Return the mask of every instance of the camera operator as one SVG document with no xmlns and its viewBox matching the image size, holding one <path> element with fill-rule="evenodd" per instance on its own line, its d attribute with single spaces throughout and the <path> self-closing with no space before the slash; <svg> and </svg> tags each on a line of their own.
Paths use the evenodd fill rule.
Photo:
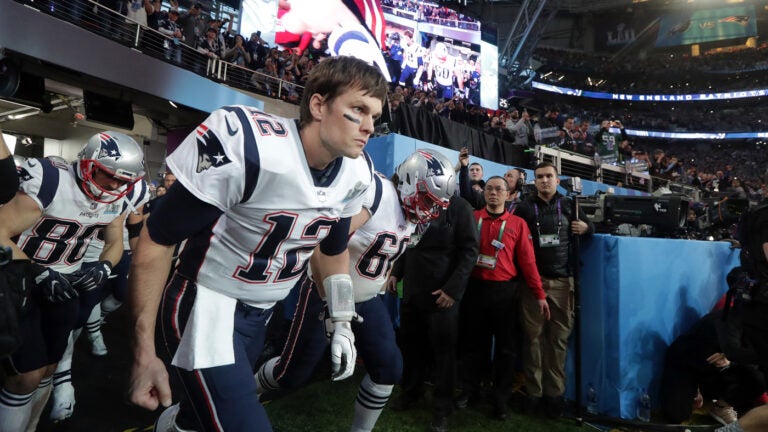
<svg viewBox="0 0 768 432">
<path fill-rule="evenodd" d="M 2 130 L 0 130 L 0 205 L 4 204 L 11 200 L 14 197 L 19 186 L 18 177 L 14 161 L 12 155 L 3 138 L 2 134 Z"/>
</svg>

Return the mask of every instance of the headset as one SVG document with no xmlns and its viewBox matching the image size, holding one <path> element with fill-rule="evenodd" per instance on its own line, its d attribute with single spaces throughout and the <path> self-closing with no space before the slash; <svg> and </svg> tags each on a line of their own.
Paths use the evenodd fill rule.
<svg viewBox="0 0 768 432">
<path fill-rule="evenodd" d="M 520 173 L 520 176 L 515 186 L 515 191 L 521 193 L 526 182 L 527 174 L 525 170 L 521 168 L 513 168 Z"/>
</svg>

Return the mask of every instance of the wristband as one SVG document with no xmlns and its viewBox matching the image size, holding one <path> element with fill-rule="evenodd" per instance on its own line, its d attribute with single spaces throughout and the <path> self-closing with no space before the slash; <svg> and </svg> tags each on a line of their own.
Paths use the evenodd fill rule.
<svg viewBox="0 0 768 432">
<path fill-rule="evenodd" d="M 326 300 L 330 317 L 332 321 L 351 321 L 356 315 L 355 309 L 354 292 L 351 277 L 347 274 L 336 274 L 327 277 L 323 280 L 323 284 L 326 294 Z"/>
</svg>

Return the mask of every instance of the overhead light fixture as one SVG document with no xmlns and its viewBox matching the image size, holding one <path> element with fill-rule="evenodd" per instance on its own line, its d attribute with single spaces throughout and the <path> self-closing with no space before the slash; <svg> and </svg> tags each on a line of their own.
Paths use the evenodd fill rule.
<svg viewBox="0 0 768 432">
<path fill-rule="evenodd" d="M 168 101 L 169 103 L 172 107 L 177 109 L 179 107 L 172 101 L 170 100 Z"/>
</svg>

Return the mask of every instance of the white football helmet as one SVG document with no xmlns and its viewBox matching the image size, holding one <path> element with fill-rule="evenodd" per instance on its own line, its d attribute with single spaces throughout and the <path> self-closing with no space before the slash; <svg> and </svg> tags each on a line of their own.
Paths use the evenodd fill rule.
<svg viewBox="0 0 768 432">
<path fill-rule="evenodd" d="M 82 182 L 82 189 L 92 200 L 103 203 L 112 203 L 128 194 L 136 183 L 144 177 L 145 170 L 143 149 L 134 139 L 123 133 L 111 131 L 99 132 L 91 137 L 78 154 L 78 176 Z M 101 171 L 114 178 L 126 183 L 115 190 L 106 189 L 95 182 L 93 177 L 97 170 Z"/>
<path fill-rule="evenodd" d="M 455 172 L 449 159 L 441 153 L 431 150 L 421 149 L 412 154 L 396 168 L 397 182 L 397 187 L 402 205 L 410 222 L 421 224 L 429 222 L 439 216 L 439 209 L 448 207 L 450 198 L 454 193 L 456 186 Z"/>
</svg>

